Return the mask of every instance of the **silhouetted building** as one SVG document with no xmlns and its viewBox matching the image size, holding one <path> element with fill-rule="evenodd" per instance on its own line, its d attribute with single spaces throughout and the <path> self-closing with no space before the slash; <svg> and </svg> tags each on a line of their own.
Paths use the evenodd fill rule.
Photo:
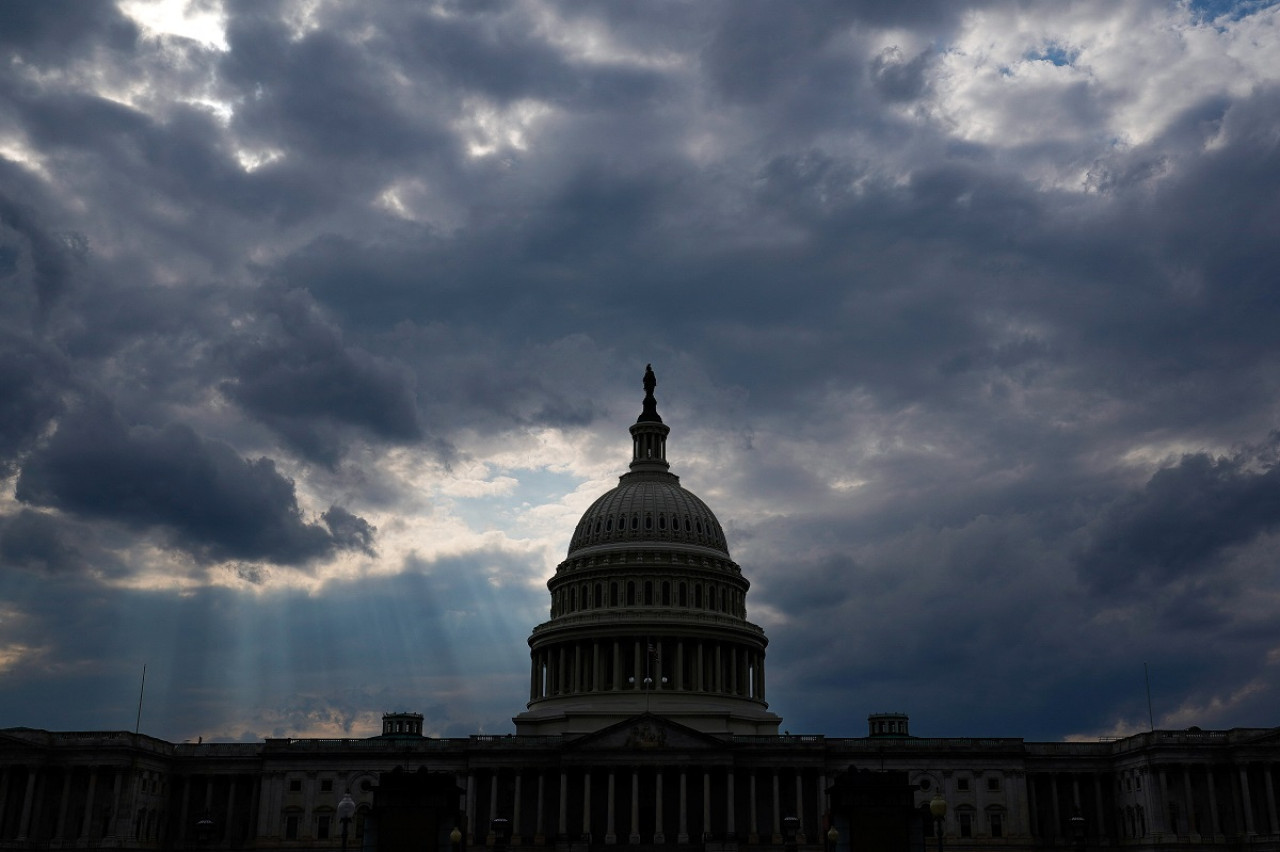
<svg viewBox="0 0 1280 852">
<path fill-rule="evenodd" d="M 669 429 L 658 415 L 651 369 L 640 416 L 633 427 L 630 470 L 586 511 L 571 537 L 568 553 L 550 581 L 550 620 L 532 629 L 528 705 L 514 720 L 517 734 L 429 739 L 418 713 L 388 713 L 379 736 L 363 739 L 270 739 L 257 744 L 169 742 L 124 732 L 56 732 L 23 728 L 0 730 L 0 849 L 338 849 L 343 843 L 338 805 L 348 792 L 356 808 L 348 821 L 351 848 L 462 851 L 464 847 L 582 852 L 609 849 L 721 852 L 763 848 L 851 852 L 932 848 L 937 824 L 929 805 L 939 794 L 947 805 L 940 826 L 950 849 L 1019 850 L 1058 848 L 1229 849 L 1280 852 L 1280 729 L 1154 731 L 1111 741 L 1042 744 L 1015 738 L 924 738 L 911 735 L 906 713 L 873 713 L 864 738 L 782 734 L 766 700 L 766 636 L 745 617 L 749 582 L 731 558 L 722 527 L 709 507 L 671 475 L 665 451 Z"/>
</svg>

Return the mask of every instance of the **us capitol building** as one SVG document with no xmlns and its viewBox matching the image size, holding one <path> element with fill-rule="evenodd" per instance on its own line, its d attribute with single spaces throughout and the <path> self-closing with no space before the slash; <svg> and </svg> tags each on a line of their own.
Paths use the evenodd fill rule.
<svg viewBox="0 0 1280 852">
<path fill-rule="evenodd" d="M 532 629 L 528 706 L 514 718 L 515 734 L 439 739 L 424 736 L 420 713 L 386 713 L 381 735 L 365 739 L 270 739 L 260 743 L 174 743 L 127 732 L 56 732 L 27 728 L 0 729 L 0 849 L 350 849 L 458 852 L 481 845 L 505 850 L 673 852 L 922 850 L 929 847 L 974 850 L 1087 849 L 1280 851 L 1280 729 L 1159 730 L 1110 741 L 1078 743 L 912 736 L 905 713 L 872 713 L 865 738 L 779 734 L 780 717 L 770 711 L 766 691 L 766 635 L 747 618 L 748 580 L 730 555 L 723 529 L 711 509 L 670 473 L 666 445 L 670 429 L 658 415 L 653 371 L 646 370 L 642 413 L 633 425 L 630 470 L 584 513 L 549 584 L 550 618 Z"/>
</svg>

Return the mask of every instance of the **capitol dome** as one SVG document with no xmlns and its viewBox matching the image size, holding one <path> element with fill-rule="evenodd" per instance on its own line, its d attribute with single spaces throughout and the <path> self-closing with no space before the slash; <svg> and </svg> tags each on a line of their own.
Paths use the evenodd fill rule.
<svg viewBox="0 0 1280 852">
<path fill-rule="evenodd" d="M 551 595 L 550 619 L 534 628 L 530 637 L 531 665 L 529 709 L 514 718 L 519 734 L 583 734 L 648 712 L 670 718 L 702 732 L 729 734 L 776 734 L 780 718 L 766 709 L 764 673 L 766 639 L 762 629 L 746 620 L 746 595 L 750 585 L 730 556 L 723 528 L 711 509 L 670 472 L 665 446 L 670 429 L 657 414 L 654 372 L 646 369 L 642 413 L 631 427 L 632 459 L 619 484 L 592 503 L 574 529 L 566 557 L 547 584 Z"/>
</svg>

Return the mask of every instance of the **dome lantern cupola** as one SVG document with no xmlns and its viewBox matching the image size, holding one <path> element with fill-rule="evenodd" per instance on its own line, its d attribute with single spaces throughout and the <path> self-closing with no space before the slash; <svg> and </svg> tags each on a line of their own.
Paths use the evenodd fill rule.
<svg viewBox="0 0 1280 852">
<path fill-rule="evenodd" d="M 666 439 L 671 429 L 664 424 L 657 410 L 654 392 L 657 382 L 651 366 L 647 364 L 643 382 L 645 393 L 642 410 L 637 420 L 630 428 L 633 441 L 633 453 L 630 467 L 631 471 L 669 471 L 669 464 L 666 460 Z"/>
</svg>

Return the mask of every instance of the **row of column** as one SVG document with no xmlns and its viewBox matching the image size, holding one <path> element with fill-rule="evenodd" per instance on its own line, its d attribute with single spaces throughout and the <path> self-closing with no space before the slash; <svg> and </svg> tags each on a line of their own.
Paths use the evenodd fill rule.
<svg viewBox="0 0 1280 852">
<path fill-rule="evenodd" d="M 1076 815 L 1084 819 L 1083 830 L 1086 837 L 1110 837 L 1105 815 L 1111 811 L 1105 802 L 1112 797 L 1108 794 L 1110 774 L 1099 772 L 1029 773 L 1027 786 L 1028 808 L 1031 819 L 1031 833 L 1036 836 L 1070 838 L 1070 819 Z M 1064 795 L 1069 795 L 1069 800 L 1064 802 Z M 1087 782 L 1087 790 L 1082 782 Z"/>
<path fill-rule="evenodd" d="M 1090 837 L 1138 838 L 1155 835 L 1210 836 L 1280 834 L 1280 803 L 1277 799 L 1277 763 L 1234 765 L 1193 764 L 1161 765 L 1120 777 L 1131 785 L 1113 792 L 1117 776 L 1110 773 L 1041 773 L 1031 776 L 1028 785 L 1034 834 L 1042 836 L 1068 837 L 1071 817 L 1082 816 L 1084 833 Z M 1140 777 L 1148 778 L 1145 785 L 1140 784 Z"/>
<path fill-rule="evenodd" d="M 116 836 L 120 830 L 117 817 L 121 814 L 122 797 L 126 795 L 123 785 L 129 772 L 124 768 L 89 766 L 81 773 L 74 767 L 40 767 L 14 765 L 0 769 L 0 840 L 29 841 L 46 840 L 59 841 Z M 71 810 L 72 800 L 80 798 L 78 789 L 73 792 L 73 780 L 76 774 L 81 774 L 84 784 L 83 805 L 75 814 Z M 123 828 L 127 833 L 137 825 L 127 822 Z M 42 830 L 52 818 L 52 833 Z M 102 817 L 102 825 L 95 825 L 95 812 Z M 136 784 L 141 773 L 132 773 Z M 102 789 L 107 782 L 111 784 L 109 790 Z M 57 808 L 51 817 L 50 807 Z M 136 800 L 136 789 L 130 799 Z M 99 782 L 105 774 L 107 781 Z"/>
<path fill-rule="evenodd" d="M 570 642 L 536 650 L 532 654 L 530 700 L 572 694 L 641 689 L 712 692 L 765 701 L 764 678 L 764 653 L 732 643 L 689 639 L 650 641 L 641 637 Z"/>
<path fill-rule="evenodd" d="M 598 767 L 558 771 L 495 770 L 469 773 L 464 781 L 467 842 L 475 843 L 496 817 L 510 820 L 512 846 L 542 844 L 548 836 L 609 844 L 685 844 L 692 839 L 742 838 L 751 843 L 783 843 L 782 821 L 785 816 L 799 816 L 802 830 L 818 838 L 829 809 L 826 776 L 819 771 L 737 770 L 727 768 L 671 769 L 660 767 Z"/>
<path fill-rule="evenodd" d="M 1149 797 L 1158 792 L 1159 800 L 1148 804 L 1148 827 L 1153 833 L 1183 835 L 1237 835 L 1280 834 L 1280 816 L 1278 812 L 1276 772 L 1277 763 L 1259 763 L 1227 766 L 1189 764 L 1157 766 L 1154 771 L 1158 780 L 1158 790 L 1146 789 Z M 1227 792 L 1226 809 L 1220 799 L 1220 792 Z M 1251 766 L 1258 785 L 1251 784 L 1250 775 Z"/>
</svg>

